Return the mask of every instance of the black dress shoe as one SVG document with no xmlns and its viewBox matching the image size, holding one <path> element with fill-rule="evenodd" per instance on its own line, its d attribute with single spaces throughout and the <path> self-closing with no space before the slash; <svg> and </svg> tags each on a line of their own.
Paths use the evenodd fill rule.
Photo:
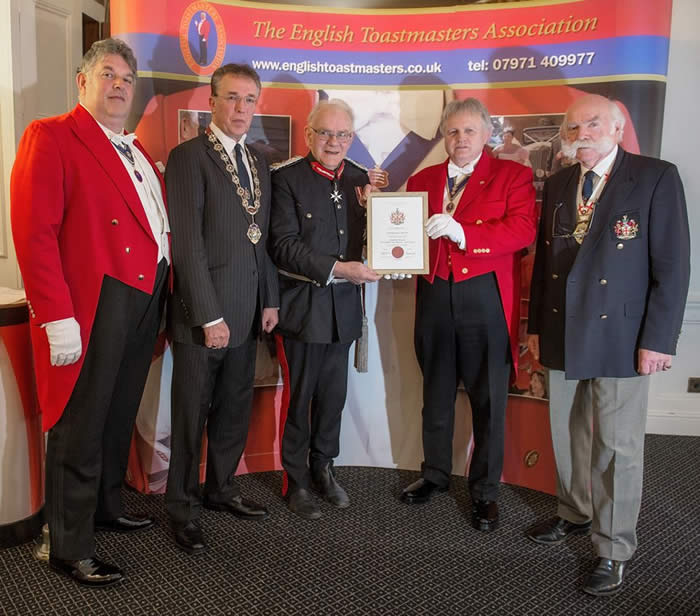
<svg viewBox="0 0 700 616">
<path fill-rule="evenodd" d="M 125 514 L 113 520 L 95 520 L 95 530 L 112 532 L 125 533 L 140 531 L 150 528 L 155 525 L 155 520 L 151 518 Z"/>
<path fill-rule="evenodd" d="M 617 593 L 621 588 L 622 583 L 627 561 L 620 561 L 603 558 L 599 558 L 597 562 L 594 570 L 589 577 L 583 589 L 586 593 L 597 596 L 605 596 Z"/>
<path fill-rule="evenodd" d="M 173 528 L 175 542 L 178 547 L 189 554 L 196 554 L 205 551 L 207 547 L 202 529 L 198 520 L 193 520 L 184 525 L 174 525 Z"/>
<path fill-rule="evenodd" d="M 448 490 L 447 486 L 441 486 L 423 478 L 420 478 L 408 486 L 402 492 L 401 499 L 404 503 L 411 504 L 419 504 L 428 502 L 434 492 L 444 492 Z"/>
<path fill-rule="evenodd" d="M 498 506 L 495 501 L 477 500 L 472 506 L 472 525 L 475 529 L 487 532 L 493 531 L 498 527 L 499 513 Z"/>
<path fill-rule="evenodd" d="M 305 519 L 314 520 L 321 517 L 322 513 L 312 494 L 307 490 L 303 488 L 299 488 L 290 493 L 287 497 L 288 503 L 288 507 L 292 512 Z"/>
<path fill-rule="evenodd" d="M 75 560 L 65 560 L 49 556 L 49 564 L 51 569 L 71 578 L 82 585 L 94 587 L 101 587 L 113 585 L 123 580 L 124 576 L 120 569 L 115 566 L 105 563 L 93 557 L 85 559 Z"/>
<path fill-rule="evenodd" d="M 570 535 L 585 535 L 590 533 L 591 527 L 591 521 L 580 524 L 576 524 L 563 519 L 559 517 L 557 517 L 539 524 L 532 528 L 527 534 L 528 538 L 537 543 L 547 545 L 556 545 L 560 544 Z"/>
<path fill-rule="evenodd" d="M 345 490 L 337 483 L 332 463 L 327 463 L 312 472 L 314 490 L 326 501 L 339 508 L 347 508 L 350 504 L 350 500 Z"/>
<path fill-rule="evenodd" d="M 266 507 L 244 498 L 238 495 L 225 502 L 217 502 L 206 499 L 203 502 L 203 506 L 207 509 L 217 511 L 224 511 L 230 513 L 236 517 L 246 520 L 263 520 L 268 518 L 270 514 Z"/>
</svg>

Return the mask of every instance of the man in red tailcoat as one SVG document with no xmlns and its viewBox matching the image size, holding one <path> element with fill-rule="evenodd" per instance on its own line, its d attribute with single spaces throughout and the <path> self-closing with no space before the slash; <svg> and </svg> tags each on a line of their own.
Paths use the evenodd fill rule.
<svg viewBox="0 0 700 616">
<path fill-rule="evenodd" d="M 496 529 L 498 522 L 497 496 L 502 468 L 505 414 L 509 376 L 517 369 L 518 350 L 520 253 L 534 240 L 536 224 L 535 196 L 530 169 L 516 162 L 492 158 L 484 149 L 491 135 L 491 119 L 484 105 L 474 98 L 450 102 L 443 112 L 441 128 L 449 158 L 444 163 L 426 168 L 409 179 L 408 191 L 428 191 L 430 216 L 426 228 L 430 241 L 430 273 L 417 281 L 415 348 L 424 379 L 423 436 L 424 458 L 421 478 L 404 489 L 401 499 L 408 504 L 426 503 L 435 492 L 447 490 L 452 467 L 452 446 L 457 385 L 461 379 L 471 402 L 474 444 L 468 480 L 472 504 L 472 525 L 483 532 Z"/>
<path fill-rule="evenodd" d="M 124 126 L 132 104 L 137 68 L 132 50 L 118 38 L 96 42 L 85 55 L 77 76 L 80 103 L 68 114 L 31 122 L 20 143 L 11 179 L 11 220 L 17 255 L 27 294 L 39 401 L 48 433 L 46 468 L 46 514 L 51 536 L 50 567 L 88 586 L 105 586 L 122 580 L 120 568 L 96 559 L 94 530 L 128 532 L 152 527 L 153 519 L 124 514 L 120 497 L 133 426 L 145 383 L 167 292 L 170 255 L 168 222 L 161 175 L 133 135 L 125 133 Z"/>
</svg>

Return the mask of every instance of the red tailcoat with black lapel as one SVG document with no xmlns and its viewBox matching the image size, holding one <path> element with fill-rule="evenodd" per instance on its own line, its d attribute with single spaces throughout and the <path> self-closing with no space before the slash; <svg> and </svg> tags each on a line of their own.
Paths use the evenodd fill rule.
<svg viewBox="0 0 700 616">
<path fill-rule="evenodd" d="M 456 206 L 453 216 L 463 227 L 466 240 L 465 250 L 460 250 L 456 244 L 445 237 L 429 241 L 430 259 L 430 273 L 425 277 L 431 284 L 440 265 L 446 266 L 457 282 L 491 272 L 495 272 L 510 339 L 514 373 L 517 372 L 518 349 L 520 273 L 520 251 L 533 242 L 536 230 L 536 208 L 531 169 L 512 161 L 494 159 L 484 151 Z M 407 186 L 408 191 L 427 191 L 429 195 L 429 215 L 442 213 L 449 158 L 441 164 L 426 168 L 409 179 Z"/>
<path fill-rule="evenodd" d="M 70 397 L 81 369 L 95 316 L 103 279 L 107 275 L 146 293 L 152 293 L 156 276 L 158 248 L 134 185 L 117 152 L 88 111 L 80 105 L 67 114 L 32 122 L 21 139 L 11 177 L 11 221 L 17 256 L 27 294 L 39 402 L 43 415 L 43 426 L 47 431 L 59 419 Z M 74 316 L 80 325 L 83 353 L 79 361 L 69 366 L 51 367 L 48 340 L 42 324 Z M 155 170 L 165 199 L 162 177 L 139 143 L 135 142 Z"/>
</svg>

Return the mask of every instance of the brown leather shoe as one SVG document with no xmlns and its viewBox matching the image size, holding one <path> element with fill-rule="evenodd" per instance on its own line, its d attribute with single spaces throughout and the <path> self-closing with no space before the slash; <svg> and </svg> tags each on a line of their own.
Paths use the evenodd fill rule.
<svg viewBox="0 0 700 616">
<path fill-rule="evenodd" d="M 621 588 L 626 567 L 627 561 L 620 561 L 603 558 L 599 558 L 597 562 L 594 570 L 590 575 L 582 590 L 587 593 L 596 596 L 608 596 L 617 593 Z"/>
<path fill-rule="evenodd" d="M 576 524 L 558 517 L 552 519 L 537 525 L 527 532 L 527 537 L 534 542 L 545 545 L 557 545 L 563 543 L 566 538 L 571 535 L 586 535 L 590 533 L 591 527 L 591 521 L 580 524 Z"/>
</svg>

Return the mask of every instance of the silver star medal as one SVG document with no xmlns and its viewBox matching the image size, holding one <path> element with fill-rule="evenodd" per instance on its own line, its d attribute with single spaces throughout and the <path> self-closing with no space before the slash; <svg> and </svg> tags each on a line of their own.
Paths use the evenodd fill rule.
<svg viewBox="0 0 700 616">
<path fill-rule="evenodd" d="M 340 193 L 337 186 L 334 186 L 334 190 L 333 191 L 330 195 L 330 197 L 334 202 L 336 205 L 339 204 L 343 197 L 342 193 Z"/>
</svg>

